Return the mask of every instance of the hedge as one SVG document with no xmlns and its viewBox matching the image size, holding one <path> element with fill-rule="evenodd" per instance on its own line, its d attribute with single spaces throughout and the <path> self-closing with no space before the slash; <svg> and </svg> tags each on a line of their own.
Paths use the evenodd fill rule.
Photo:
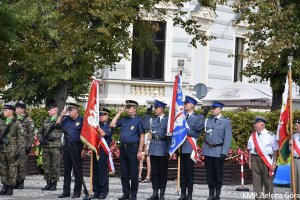
<svg viewBox="0 0 300 200">
<path fill-rule="evenodd" d="M 254 131 L 253 122 L 255 116 L 259 115 L 265 118 L 268 122 L 266 128 L 270 131 L 276 133 L 278 123 L 279 119 L 279 111 L 271 112 L 263 112 L 241 111 L 224 111 L 223 113 L 224 117 L 229 118 L 231 122 L 232 126 L 233 134 L 233 139 L 232 148 L 235 149 L 238 147 L 242 149 L 246 148 L 247 144 L 250 134 Z M 43 121 L 48 115 L 45 109 L 34 108 L 30 110 L 30 116 L 33 120 L 36 128 L 40 128 L 39 127 Z M 142 107 L 138 109 L 138 113 L 141 117 L 145 114 L 146 109 Z M 197 143 L 202 147 L 204 136 L 202 132 Z M 111 119 L 116 115 L 117 109 L 111 109 L 110 118 Z M 295 119 L 300 117 L 300 111 L 295 111 L 293 115 L 294 119 Z M 114 134 L 113 138 L 117 141 L 119 140 L 119 134 Z M 201 114 L 203 110 L 198 110 L 195 112 Z M 82 110 L 81 114 L 83 115 L 84 111 Z M 116 133 L 120 132 L 116 129 Z M 125 117 L 125 114 L 121 115 Z"/>
</svg>

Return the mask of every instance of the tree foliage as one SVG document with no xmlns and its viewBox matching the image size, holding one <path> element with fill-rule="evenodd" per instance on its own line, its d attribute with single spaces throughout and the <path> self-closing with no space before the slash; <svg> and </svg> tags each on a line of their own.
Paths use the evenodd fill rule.
<svg viewBox="0 0 300 200">
<path fill-rule="evenodd" d="M 249 77 L 253 75 L 258 76 L 261 81 L 270 81 L 270 84 L 273 91 L 273 101 L 272 110 L 278 109 L 281 104 L 281 98 L 284 88 L 285 79 L 288 70 L 287 61 L 287 56 L 292 55 L 294 56 L 293 67 L 293 79 L 295 83 L 299 84 L 299 77 L 300 73 L 299 62 L 299 50 L 300 38 L 299 34 L 300 28 L 300 4 L 295 0 L 273 0 L 269 1 L 253 0 L 242 0 L 237 4 L 235 6 L 236 12 L 240 14 L 241 16 L 238 22 L 243 21 L 247 22 L 249 25 L 249 31 L 247 35 L 249 48 L 246 51 L 244 56 L 249 60 L 243 74 Z"/>
<path fill-rule="evenodd" d="M 94 71 L 105 66 L 109 66 L 113 69 L 114 64 L 124 58 L 128 58 L 130 49 L 134 46 L 141 48 L 151 48 L 155 50 L 155 46 L 150 41 L 152 34 L 156 29 L 155 24 L 148 23 L 146 27 L 142 20 L 150 14 L 154 20 L 163 20 L 167 16 L 172 16 L 175 25 L 179 25 L 194 37 L 190 43 L 195 46 L 199 41 L 203 46 L 211 38 L 200 31 L 197 22 L 189 17 L 186 12 L 182 9 L 188 1 L 132 0 L 61 0 L 57 1 L 43 0 L 20 0 L 18 1 L 0 1 L 8 10 L 0 9 L 0 24 L 7 23 L 6 29 L 1 32 L 0 44 L 5 46 L 0 62 L 2 74 L 0 70 L 1 80 L 10 88 L 2 90 L 4 99 L 23 99 L 30 104 L 38 104 L 47 99 L 55 98 L 61 107 L 69 95 L 75 97 L 86 92 L 89 80 Z M 222 2 L 225 0 L 201 0 L 203 6 L 214 8 L 218 2 Z M 141 26 L 138 37 L 133 37 L 131 33 L 132 24 Z M 20 14 L 24 16 L 21 23 L 24 27 L 13 27 Z M 175 6 L 177 10 L 170 10 L 158 5 L 167 5 L 168 2 Z M 16 38 L 5 39 L 4 35 L 16 35 Z M 13 20 L 1 16 L 8 14 Z M 20 11 L 18 5 L 23 5 Z M 8 33 L 10 31 L 14 34 Z"/>
</svg>

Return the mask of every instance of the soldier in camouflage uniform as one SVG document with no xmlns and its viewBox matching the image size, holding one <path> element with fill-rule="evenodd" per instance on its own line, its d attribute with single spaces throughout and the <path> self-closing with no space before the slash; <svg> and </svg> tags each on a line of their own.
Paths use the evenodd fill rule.
<svg viewBox="0 0 300 200">
<path fill-rule="evenodd" d="M 24 144 L 23 148 L 20 152 L 20 156 L 18 161 L 17 172 L 17 176 L 15 188 L 18 189 L 23 189 L 24 187 L 24 181 L 26 177 L 26 167 L 28 156 L 30 152 L 31 148 L 34 143 L 34 125 L 32 119 L 28 118 L 28 113 L 25 112 L 26 108 L 26 104 L 22 101 L 18 101 L 15 106 L 16 108 L 17 120 L 21 123 L 25 133 L 19 140 L 23 140 Z"/>
<path fill-rule="evenodd" d="M 47 182 L 47 185 L 41 190 L 49 190 L 53 191 L 56 190 L 57 181 L 59 181 L 60 171 L 60 152 L 62 132 L 59 128 L 53 128 L 55 125 L 58 118 L 57 113 L 58 115 L 58 109 L 57 105 L 53 102 L 48 104 L 47 107 L 49 116 L 43 123 L 40 128 L 38 132 L 38 138 L 40 142 L 43 147 L 43 154 L 42 154 L 44 173 L 44 178 Z"/>
<path fill-rule="evenodd" d="M 17 161 L 20 154 L 20 147 L 24 146 L 23 141 L 19 139 L 24 135 L 24 132 L 21 123 L 14 118 L 14 113 L 15 109 L 14 105 L 6 104 L 4 106 L 4 114 L 5 120 L 2 121 L 0 125 L 1 140 L 0 141 L 0 171 L 1 181 L 3 185 L 1 192 L 0 190 L 0 195 L 13 195 L 13 188 L 16 182 L 17 165 Z M 4 140 L 3 138 L 4 135 Z"/>
</svg>

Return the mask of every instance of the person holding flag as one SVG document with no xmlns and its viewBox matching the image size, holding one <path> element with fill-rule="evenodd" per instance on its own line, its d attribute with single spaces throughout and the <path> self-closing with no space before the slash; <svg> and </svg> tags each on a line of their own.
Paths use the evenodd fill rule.
<svg viewBox="0 0 300 200">
<path fill-rule="evenodd" d="M 92 178 L 93 190 L 94 194 L 92 195 L 91 199 L 106 199 L 107 196 L 109 191 L 109 168 L 108 164 L 109 162 L 109 158 L 105 151 L 105 150 L 100 144 L 99 146 L 100 156 L 98 162 L 95 154 L 93 154 L 93 180 Z M 112 140 L 113 129 L 110 128 L 110 124 L 108 121 L 110 110 L 105 108 L 100 108 L 99 117 L 100 115 L 100 126 L 98 130 L 99 136 L 100 137 L 104 137 L 105 140 L 108 146 L 111 144 Z M 82 157 L 84 157 L 85 156 L 87 152 L 87 148 L 84 148 L 82 152 Z"/>
<path fill-rule="evenodd" d="M 120 108 L 117 114 L 112 121 L 110 125 L 110 128 L 121 127 L 120 134 L 120 143 L 121 141 L 120 150 L 120 165 L 121 179 L 123 194 L 118 200 L 125 200 L 130 198 L 130 200 L 136 200 L 137 198 L 138 186 L 139 182 L 138 175 L 138 169 L 139 161 L 142 157 L 142 154 L 144 142 L 144 131 L 143 127 L 142 118 L 137 115 L 137 109 L 138 103 L 133 100 L 126 100 L 126 111 L 128 116 L 121 119 L 119 119 L 121 115 L 125 110 L 124 108 Z M 129 181 L 131 178 L 131 187 Z"/>
<path fill-rule="evenodd" d="M 94 185 L 95 187 L 94 192 L 94 198 L 105 198 L 108 192 L 108 187 L 107 170 L 112 173 L 116 172 L 115 171 L 112 159 L 112 155 L 108 144 L 112 141 L 109 138 L 111 134 L 108 132 L 110 131 L 107 123 L 109 110 L 105 109 L 99 109 L 99 85 L 100 81 L 92 77 L 92 82 L 90 90 L 89 97 L 86 110 L 85 112 L 81 135 L 80 137 L 84 144 L 84 151 L 82 151 L 81 156 L 84 157 L 86 153 L 87 147 L 91 149 L 90 172 L 91 176 L 90 189 L 90 194 Z M 82 180 L 86 197 L 89 195 L 83 179 Z M 103 175 L 101 182 L 99 184 L 99 178 Z M 96 158 L 99 162 L 93 162 Z M 107 160 L 107 165 L 103 164 Z M 93 171 L 95 175 L 95 180 L 92 179 L 94 178 Z M 100 164 L 104 165 L 99 166 Z"/>
<path fill-rule="evenodd" d="M 194 163 L 197 162 L 198 157 L 196 140 L 203 129 L 204 125 L 204 120 L 205 120 L 204 116 L 194 113 L 195 105 L 197 104 L 197 100 L 187 95 L 184 102 L 184 111 L 185 109 L 187 123 L 189 127 L 187 130 L 187 136 L 182 146 L 181 150 L 180 177 L 180 181 L 181 195 L 179 200 L 191 200 L 192 198 L 194 179 Z M 186 197 L 186 187 L 188 190 L 188 194 Z"/>
<path fill-rule="evenodd" d="M 156 117 L 150 119 L 150 131 L 151 137 L 149 149 L 151 168 L 152 181 L 153 195 L 146 200 L 164 200 L 165 191 L 167 182 L 168 170 L 168 157 L 169 159 L 168 150 L 169 143 L 168 138 L 166 135 L 167 133 L 168 117 L 165 116 L 164 111 L 166 104 L 158 100 L 154 100 L 154 105 L 155 113 Z M 158 196 L 158 190 L 160 190 L 160 196 Z"/>
<path fill-rule="evenodd" d="M 294 158 L 294 165 L 295 171 L 294 176 L 295 182 L 296 194 L 299 195 L 300 193 L 300 119 L 298 119 L 295 124 L 296 133 L 294 133 L 292 139 L 291 138 L 289 142 L 290 146 L 290 150 L 292 149 L 291 147 L 293 144 L 294 150 L 293 156 Z M 293 181 L 291 181 L 291 184 L 293 184 Z M 294 186 L 290 187 L 293 188 Z M 299 199 L 298 197 L 297 199 Z"/>
<path fill-rule="evenodd" d="M 231 144 L 232 136 L 232 129 L 230 121 L 222 116 L 222 109 L 225 105 L 221 102 L 213 101 L 211 107 L 211 111 L 213 116 L 206 119 L 204 124 L 206 133 L 202 153 L 205 157 L 205 165 L 207 177 L 207 181 L 209 189 L 209 195 L 208 200 L 220 200 L 221 189 L 223 180 L 223 170 L 224 162 L 229 152 Z"/>
<path fill-rule="evenodd" d="M 257 116 L 254 121 L 255 132 L 252 133 L 248 141 L 247 149 L 249 150 L 249 167 L 252 171 L 253 184 L 253 188 L 255 195 L 255 199 L 261 199 L 260 196 L 264 186 L 264 193 L 268 199 L 272 200 L 272 194 L 274 194 L 273 185 L 273 176 L 276 165 L 278 149 L 278 144 L 276 140 L 275 134 L 267 130 L 266 130 L 265 126 L 267 122 L 263 117 Z"/>
</svg>

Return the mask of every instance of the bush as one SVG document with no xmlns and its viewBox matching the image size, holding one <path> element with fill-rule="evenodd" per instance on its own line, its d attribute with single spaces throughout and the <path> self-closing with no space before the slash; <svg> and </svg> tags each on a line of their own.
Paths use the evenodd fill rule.
<svg viewBox="0 0 300 200">
<path fill-rule="evenodd" d="M 246 148 L 248 140 L 251 134 L 254 130 L 253 123 L 255 116 L 259 115 L 266 118 L 267 122 L 266 128 L 276 134 L 279 117 L 279 111 L 273 112 L 258 112 L 242 111 L 238 112 L 234 111 L 224 111 L 223 113 L 224 117 L 229 118 L 231 122 L 233 133 L 232 131 L 233 136 L 232 149 L 242 148 Z M 47 110 L 43 109 L 34 108 L 30 110 L 30 117 L 34 120 L 35 128 L 39 128 L 41 124 L 48 115 Z M 116 134 L 113 135 L 113 139 L 118 142 L 119 138 L 119 130 L 118 128 L 114 130 Z M 198 146 L 202 146 L 204 138 L 204 134 L 202 132 L 198 141 Z M 109 116 L 111 120 L 117 113 L 117 109 L 110 109 L 111 112 Z M 146 110 L 143 106 L 142 108 L 138 109 L 138 115 L 142 116 L 145 114 Z M 296 111 L 294 114 L 294 118 L 300 118 L 300 112 Z M 201 114 L 202 110 L 198 110 L 195 112 Z M 124 113 L 121 117 L 125 117 Z M 168 112 L 165 113 L 168 115 Z M 82 114 L 85 112 L 81 112 Z"/>
<path fill-rule="evenodd" d="M 262 112 L 240 111 L 224 111 L 223 113 L 224 117 L 229 118 L 231 122 L 232 126 L 232 130 L 233 138 L 231 148 L 233 151 L 237 151 L 239 148 L 243 150 L 246 149 L 248 140 L 251 134 L 254 130 L 253 123 L 255 116 L 259 115 L 265 118 L 268 122 L 266 126 L 267 130 L 271 131 L 276 134 L 279 118 L 279 111 L 271 112 Z M 48 115 L 45 109 L 34 108 L 30 110 L 30 116 L 34 121 L 36 128 L 39 128 L 41 124 Z M 117 127 L 113 136 L 113 140 L 116 141 L 116 146 L 118 146 L 119 136 L 120 131 Z M 204 140 L 204 133 L 201 133 L 198 140 L 198 144 L 201 148 Z M 142 107 L 138 109 L 138 115 L 143 116 L 146 112 L 146 107 Z M 109 116 L 111 120 L 117 113 L 117 109 L 112 108 Z M 300 111 L 295 111 L 293 114 L 294 119 L 298 119 L 300 116 Z M 201 114 L 203 110 L 198 110 L 194 112 Z M 81 110 L 81 114 L 84 115 L 84 110 Z M 121 117 L 126 116 L 123 113 Z M 166 112 L 167 117 L 169 112 Z"/>
</svg>

